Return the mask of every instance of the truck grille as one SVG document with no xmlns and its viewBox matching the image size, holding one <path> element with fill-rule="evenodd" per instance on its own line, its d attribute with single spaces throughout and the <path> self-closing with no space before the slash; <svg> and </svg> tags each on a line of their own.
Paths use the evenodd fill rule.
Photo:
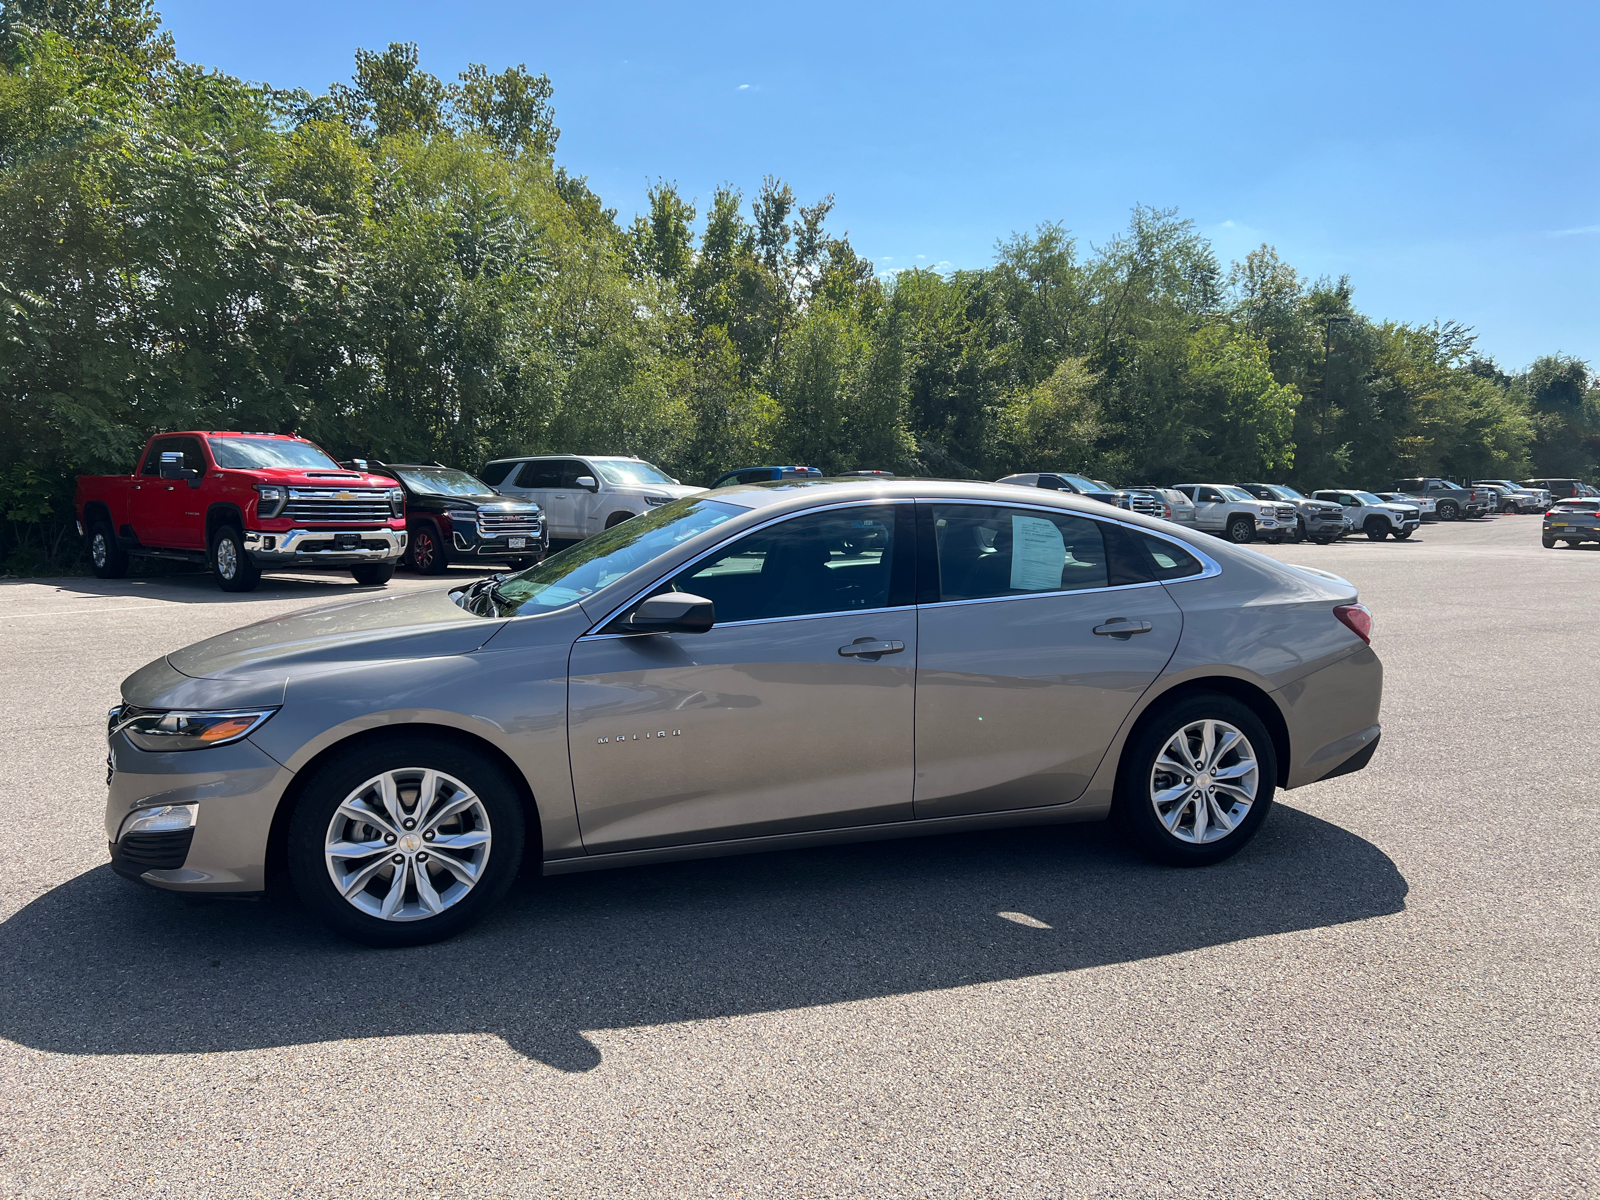
<svg viewBox="0 0 1600 1200">
<path fill-rule="evenodd" d="M 1127 496 L 1126 500 L 1127 506 L 1131 511 L 1160 518 L 1166 516 L 1167 508 L 1164 501 L 1146 494 L 1133 493 Z"/>
<path fill-rule="evenodd" d="M 1275 505 L 1276 513 L 1276 517 L 1280 522 L 1289 523 L 1294 523 L 1296 516 L 1296 511 L 1294 505 Z"/>
<path fill-rule="evenodd" d="M 386 490 L 371 488 L 292 488 L 289 492 L 289 499 L 280 515 L 300 522 L 317 523 L 387 523 L 393 515 Z"/>
<path fill-rule="evenodd" d="M 538 537 L 541 532 L 541 518 L 538 510 L 515 510 L 479 509 L 477 518 L 478 530 L 480 538 L 492 538 L 506 535 L 529 536 Z"/>
</svg>

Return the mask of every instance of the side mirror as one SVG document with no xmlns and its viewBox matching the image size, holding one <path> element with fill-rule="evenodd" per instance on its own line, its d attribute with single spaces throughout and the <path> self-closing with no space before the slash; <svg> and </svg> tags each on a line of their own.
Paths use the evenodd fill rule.
<svg viewBox="0 0 1600 1200">
<path fill-rule="evenodd" d="M 161 455 L 160 468 L 160 479 L 172 481 L 185 480 L 191 488 L 199 488 L 201 473 L 184 467 L 184 455 L 180 452 L 166 452 Z"/>
<path fill-rule="evenodd" d="M 343 462 L 342 461 L 339 465 L 347 469 L 363 473 L 369 472 L 369 460 L 358 458 Z"/>
<path fill-rule="evenodd" d="M 702 633 L 711 629 L 715 622 L 714 603 L 709 599 L 691 594 L 678 592 L 669 592 L 645 599 L 630 614 L 614 623 L 609 632 L 645 634 L 674 633 Z"/>
<path fill-rule="evenodd" d="M 598 484 L 595 478 L 589 475 L 583 475 L 576 478 L 574 482 L 576 486 L 590 492 L 594 492 L 598 490 Z"/>
</svg>

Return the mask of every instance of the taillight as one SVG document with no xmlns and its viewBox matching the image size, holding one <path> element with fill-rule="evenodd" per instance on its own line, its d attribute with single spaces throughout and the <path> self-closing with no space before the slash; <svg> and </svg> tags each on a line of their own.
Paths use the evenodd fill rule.
<svg viewBox="0 0 1600 1200">
<path fill-rule="evenodd" d="M 1370 644 L 1373 620 L 1371 612 L 1364 604 L 1356 604 L 1336 606 L 1333 611 L 1335 616 L 1365 642 Z"/>
</svg>

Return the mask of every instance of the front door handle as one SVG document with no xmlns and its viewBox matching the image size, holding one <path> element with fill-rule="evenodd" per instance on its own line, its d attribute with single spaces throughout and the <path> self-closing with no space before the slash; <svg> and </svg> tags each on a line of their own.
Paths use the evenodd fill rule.
<svg viewBox="0 0 1600 1200">
<path fill-rule="evenodd" d="M 841 646 L 837 652 L 842 656 L 878 657 L 882 655 L 902 652 L 905 648 L 904 642 L 897 640 L 880 640 L 868 638 L 861 638 L 849 645 Z"/>
<path fill-rule="evenodd" d="M 1111 618 L 1106 623 L 1093 628 L 1093 634 L 1114 637 L 1125 640 L 1135 634 L 1149 632 L 1153 629 L 1150 621 L 1130 621 L 1124 618 Z"/>
</svg>

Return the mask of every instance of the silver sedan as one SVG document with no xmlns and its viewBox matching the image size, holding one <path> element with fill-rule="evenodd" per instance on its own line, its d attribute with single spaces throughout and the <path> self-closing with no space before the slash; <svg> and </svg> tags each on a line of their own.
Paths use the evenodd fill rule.
<svg viewBox="0 0 1600 1200">
<path fill-rule="evenodd" d="M 1378 744 L 1382 667 L 1369 645 L 1370 617 L 1350 583 L 1324 572 L 1285 565 L 1160 521 L 1054 492 L 978 483 L 786 480 L 679 499 L 521 571 L 455 589 L 346 602 L 260 623 L 173 652 L 128 677 L 110 717 L 108 841 L 117 872 L 161 889 L 254 892 L 282 872 L 330 927 L 371 945 L 411 945 L 451 935 L 484 915 L 528 860 L 549 874 L 709 855 L 1025 824 L 1113 819 L 1152 857 L 1179 865 L 1209 865 L 1241 849 L 1266 820 L 1274 793 L 1365 767 Z"/>
</svg>

